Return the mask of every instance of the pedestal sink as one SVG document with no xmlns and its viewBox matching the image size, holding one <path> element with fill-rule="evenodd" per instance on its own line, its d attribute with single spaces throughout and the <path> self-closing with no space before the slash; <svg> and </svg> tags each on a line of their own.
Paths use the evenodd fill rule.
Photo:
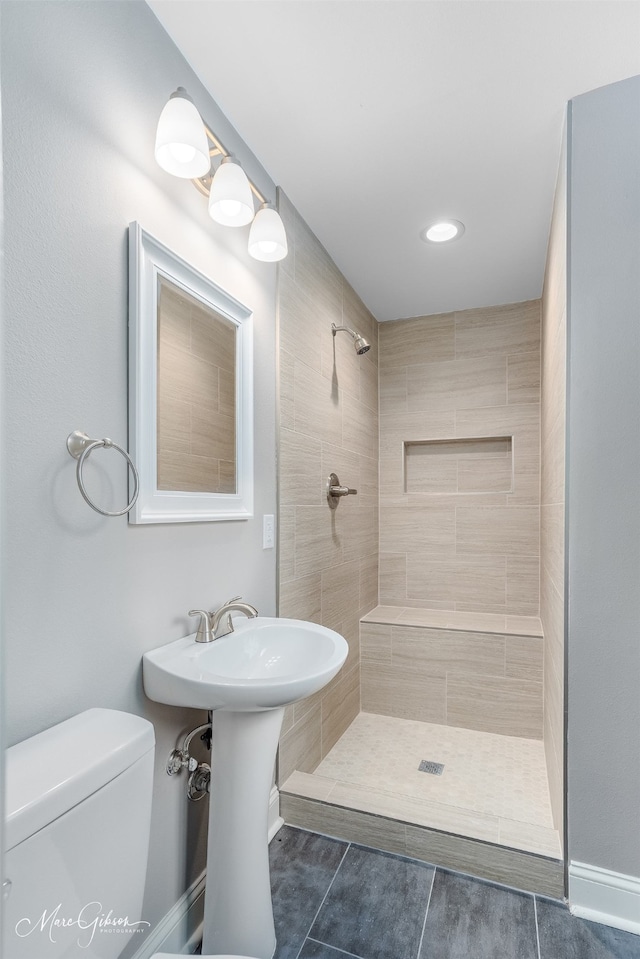
<svg viewBox="0 0 640 959">
<path fill-rule="evenodd" d="M 231 954 L 271 959 L 276 947 L 270 888 L 267 839 L 269 795 L 284 707 L 322 689 L 337 673 L 347 657 L 348 645 L 341 635 L 322 626 L 297 620 L 261 617 L 234 622 L 235 632 L 207 644 L 196 643 L 193 635 L 148 652 L 143 657 L 143 683 L 148 698 L 170 705 L 214 710 L 212 729 L 212 766 L 203 941 L 203 954 Z"/>
</svg>

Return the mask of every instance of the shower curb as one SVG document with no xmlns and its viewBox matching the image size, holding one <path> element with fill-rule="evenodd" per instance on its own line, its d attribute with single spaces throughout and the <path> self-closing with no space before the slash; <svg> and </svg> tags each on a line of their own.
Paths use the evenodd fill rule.
<svg viewBox="0 0 640 959">
<path fill-rule="evenodd" d="M 426 827 L 358 810 L 326 801 L 311 799 L 280 790 L 280 813 L 286 823 L 337 838 L 416 859 L 528 892 L 560 899 L 565 897 L 564 865 L 562 861 L 537 854 Z"/>
</svg>

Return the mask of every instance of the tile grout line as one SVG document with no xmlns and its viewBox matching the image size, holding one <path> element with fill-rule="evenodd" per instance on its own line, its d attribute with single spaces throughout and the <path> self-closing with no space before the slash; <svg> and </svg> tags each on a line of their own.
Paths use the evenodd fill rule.
<svg viewBox="0 0 640 959">
<path fill-rule="evenodd" d="M 434 865 L 432 877 L 423 924 L 416 958 L 419 959 L 421 954 L 426 927 L 426 923 L 428 915 L 431 897 L 435 880 L 437 869 Z"/>
<path fill-rule="evenodd" d="M 300 954 L 317 918 L 324 904 L 337 875 L 352 844 L 353 843 L 349 842 L 329 884 L 322 900 L 313 918 L 308 930 L 303 939 L 300 947 L 296 955 L 296 959 L 299 959 Z"/>
<path fill-rule="evenodd" d="M 539 932 L 538 918 L 537 907 L 537 896 L 534 894 L 533 898 L 534 902 L 534 915 L 536 932 L 537 954 L 537 959 L 541 959 L 540 941 Z"/>
<path fill-rule="evenodd" d="M 349 952 L 343 950 L 338 947 L 331 945 L 322 941 L 309 936 L 308 935 L 305 941 L 309 941 L 318 943 L 318 944 L 326 946 L 332 950 L 338 952 L 342 955 L 349 957 L 349 959 L 363 959 L 356 954 Z"/>
</svg>

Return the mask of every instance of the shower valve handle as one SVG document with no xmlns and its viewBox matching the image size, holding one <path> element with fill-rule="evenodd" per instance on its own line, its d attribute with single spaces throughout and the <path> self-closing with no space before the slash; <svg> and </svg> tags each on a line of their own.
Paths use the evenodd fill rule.
<svg viewBox="0 0 640 959">
<path fill-rule="evenodd" d="M 341 485 L 338 477 L 335 473 L 331 473 L 327 480 L 327 499 L 331 509 L 336 509 L 339 502 L 340 497 L 357 494 L 357 490 L 346 486 Z"/>
<path fill-rule="evenodd" d="M 352 488 L 347 487 L 338 485 L 333 485 L 329 487 L 330 495 L 337 497 L 357 494 L 357 490 Z"/>
</svg>

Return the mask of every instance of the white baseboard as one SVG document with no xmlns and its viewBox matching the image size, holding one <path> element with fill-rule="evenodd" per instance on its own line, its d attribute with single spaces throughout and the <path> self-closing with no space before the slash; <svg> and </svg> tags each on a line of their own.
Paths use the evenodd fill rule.
<svg viewBox="0 0 640 959">
<path fill-rule="evenodd" d="M 192 955 L 202 939 L 202 928 L 204 912 L 204 896 L 206 872 L 203 872 L 150 933 L 130 959 L 150 959 L 157 951 L 177 955 Z M 268 841 L 270 842 L 284 823 L 279 814 L 279 792 L 275 784 L 271 791 L 269 802 L 268 827 Z"/>
<path fill-rule="evenodd" d="M 164 952 L 177 955 L 192 955 L 202 939 L 202 925 L 204 910 L 204 896 L 206 872 L 204 870 L 169 911 L 146 937 L 131 959 L 149 959 L 157 952 Z"/>
<path fill-rule="evenodd" d="M 569 866 L 569 902 L 571 913 L 581 918 L 607 925 L 640 935 L 640 878 L 618 873 L 582 863 L 572 862 Z"/>
<path fill-rule="evenodd" d="M 279 789 L 274 785 L 271 791 L 269 803 L 268 826 L 268 841 L 270 842 L 284 823 L 284 821 L 279 813 Z"/>
</svg>

